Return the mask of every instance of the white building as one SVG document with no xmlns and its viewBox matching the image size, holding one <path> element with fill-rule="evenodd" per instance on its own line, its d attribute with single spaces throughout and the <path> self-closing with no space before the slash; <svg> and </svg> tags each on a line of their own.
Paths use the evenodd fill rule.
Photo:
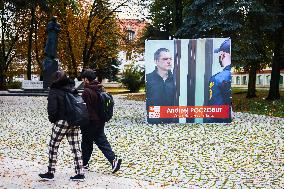
<svg viewBox="0 0 284 189">
<path fill-rule="evenodd" d="M 240 72 L 235 71 L 234 72 L 232 68 L 232 87 L 247 87 L 248 85 L 249 74 L 245 72 L 240 71 Z M 268 68 L 257 72 L 256 81 L 256 87 L 269 87 L 271 78 L 271 68 Z M 284 69 L 281 69 L 280 74 L 280 80 L 279 84 L 281 88 L 283 87 L 284 89 L 283 81 L 284 73 Z"/>
</svg>

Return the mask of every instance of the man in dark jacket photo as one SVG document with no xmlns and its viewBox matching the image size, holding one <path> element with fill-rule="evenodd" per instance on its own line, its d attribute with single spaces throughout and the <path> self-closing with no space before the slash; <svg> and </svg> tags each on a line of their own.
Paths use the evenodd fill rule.
<svg viewBox="0 0 284 189">
<path fill-rule="evenodd" d="M 49 156 L 48 171 L 43 174 L 39 174 L 40 178 L 47 180 L 54 180 L 55 166 L 57 162 L 57 158 L 58 150 L 60 143 L 65 135 L 70 145 L 73 155 L 76 175 L 70 178 L 71 180 L 76 181 L 84 181 L 85 179 L 83 167 L 82 156 L 79 140 L 79 126 L 73 125 L 69 125 L 67 122 L 65 103 L 65 94 L 68 92 L 74 92 L 72 89 L 74 85 L 67 77 L 63 71 L 57 71 L 52 75 L 51 79 L 51 83 L 50 90 L 48 96 L 48 104 L 47 108 L 49 121 L 54 124 L 53 125 L 51 137 L 49 144 Z"/>
<path fill-rule="evenodd" d="M 117 172 L 120 168 L 122 160 L 117 158 L 110 145 L 104 132 L 105 123 L 99 116 L 99 107 L 100 99 L 97 93 L 98 92 L 103 90 L 103 86 L 96 80 L 96 75 L 94 71 L 89 68 L 82 73 L 81 77 L 84 83 L 84 90 L 82 94 L 82 97 L 86 103 L 89 115 L 89 123 L 81 127 L 82 135 L 82 143 L 83 165 L 85 169 L 89 169 L 89 161 L 91 157 L 93 150 L 93 143 L 95 143 L 102 152 L 107 159 L 111 163 L 112 169 L 112 173 Z"/>
<path fill-rule="evenodd" d="M 149 110 L 149 106 L 174 106 L 175 93 L 176 89 L 173 75 L 171 71 L 172 67 L 172 57 L 168 49 L 164 48 L 159 48 L 154 54 L 154 61 L 156 66 L 154 71 L 146 75 L 146 103 L 147 113 Z M 148 123 L 169 123 L 173 122 L 173 119 L 167 118 L 149 118 L 149 112 L 148 114 L 147 119 Z"/>
</svg>

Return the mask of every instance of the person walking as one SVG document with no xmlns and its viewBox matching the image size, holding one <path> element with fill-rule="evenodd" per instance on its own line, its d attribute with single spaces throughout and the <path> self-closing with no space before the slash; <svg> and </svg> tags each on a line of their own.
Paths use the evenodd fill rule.
<svg viewBox="0 0 284 189">
<path fill-rule="evenodd" d="M 96 79 L 96 75 L 94 71 L 89 68 L 82 73 L 81 77 L 84 83 L 84 90 L 82 94 L 82 97 L 86 103 L 89 115 L 89 123 L 83 126 L 81 126 L 82 140 L 81 146 L 82 150 L 83 160 L 83 165 L 86 170 L 90 169 L 89 168 L 89 161 L 91 157 L 93 150 L 93 143 L 95 143 L 110 163 L 112 167 L 112 173 L 117 172 L 120 168 L 123 159 L 118 159 L 111 147 L 104 132 L 105 122 L 100 118 L 98 113 L 100 110 L 98 109 L 100 100 L 98 94 L 97 96 L 97 91 L 102 91 L 103 87 Z"/>
<path fill-rule="evenodd" d="M 66 92 L 70 92 L 77 93 L 72 88 L 74 87 L 74 83 L 69 80 L 66 75 L 63 71 L 57 71 L 52 75 L 51 82 L 50 90 L 48 96 L 48 103 L 47 107 L 48 113 L 48 119 L 53 125 L 51 137 L 49 144 L 49 156 L 48 171 L 43 174 L 39 174 L 39 177 L 45 180 L 53 180 L 54 178 L 55 168 L 57 161 L 58 148 L 64 136 L 66 136 L 71 148 L 74 158 L 75 171 L 76 175 L 70 178 L 71 180 L 76 181 L 84 181 L 85 179 L 82 158 L 78 134 L 80 129 L 79 126 L 68 125 L 66 119 L 65 96 Z"/>
</svg>

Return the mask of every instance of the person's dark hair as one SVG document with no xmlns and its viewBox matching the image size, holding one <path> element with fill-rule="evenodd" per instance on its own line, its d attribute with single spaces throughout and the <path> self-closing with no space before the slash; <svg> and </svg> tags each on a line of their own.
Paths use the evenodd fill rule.
<svg viewBox="0 0 284 189">
<path fill-rule="evenodd" d="M 87 78 L 90 82 L 96 79 L 96 75 L 94 71 L 90 69 L 86 69 L 86 71 L 85 69 L 81 76 L 81 78 Z"/>
<path fill-rule="evenodd" d="M 67 76 L 64 71 L 56 71 L 56 72 L 52 74 L 51 79 L 51 84 L 56 83 L 60 83 L 60 82 L 68 80 Z"/>
<path fill-rule="evenodd" d="M 160 56 L 160 53 L 163 52 L 168 52 L 170 51 L 166 48 L 159 48 L 154 54 L 154 59 L 155 61 L 159 60 Z"/>
</svg>

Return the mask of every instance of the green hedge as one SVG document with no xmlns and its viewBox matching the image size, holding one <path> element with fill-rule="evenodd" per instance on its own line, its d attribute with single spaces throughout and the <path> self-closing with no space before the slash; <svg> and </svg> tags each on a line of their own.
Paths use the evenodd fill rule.
<svg viewBox="0 0 284 189">
<path fill-rule="evenodd" d="M 22 85 L 22 82 L 20 81 L 12 81 L 14 82 L 10 82 L 6 83 L 6 88 L 9 89 L 20 89 Z"/>
</svg>

